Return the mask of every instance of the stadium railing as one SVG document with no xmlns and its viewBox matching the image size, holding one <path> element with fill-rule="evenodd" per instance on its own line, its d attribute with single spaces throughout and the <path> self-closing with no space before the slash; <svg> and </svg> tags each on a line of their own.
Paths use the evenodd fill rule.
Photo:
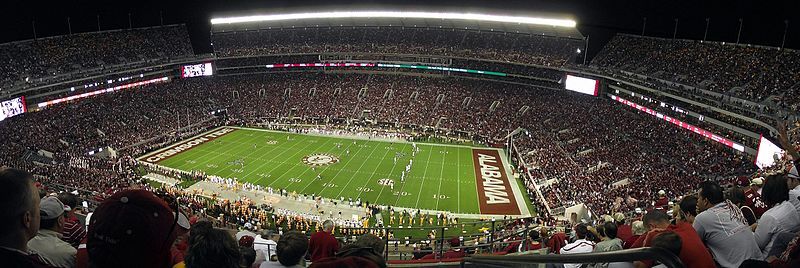
<svg viewBox="0 0 800 268">
<path fill-rule="evenodd" d="M 666 250 L 658 248 L 639 248 L 633 249 L 605 252 L 563 255 L 559 254 L 539 255 L 509 256 L 477 255 L 463 258 L 462 267 L 468 266 L 495 267 L 529 267 L 538 266 L 542 264 L 569 263 L 606 263 L 629 262 L 650 259 L 654 260 L 670 268 L 679 268 L 684 266 L 678 257 Z"/>
<path fill-rule="evenodd" d="M 483 225 L 487 230 L 486 232 L 474 233 L 463 233 L 457 236 L 463 241 L 473 240 L 484 241 L 484 242 L 468 246 L 464 245 L 457 247 L 466 251 L 477 252 L 488 254 L 494 254 L 497 250 L 498 245 L 509 244 L 523 241 L 518 239 L 512 240 L 506 240 L 516 236 L 527 238 L 530 232 L 535 232 L 534 228 L 540 227 L 538 226 L 532 226 L 518 227 L 518 230 L 504 235 L 498 235 L 497 231 L 499 227 L 504 229 L 507 224 L 514 222 L 524 222 L 527 224 L 534 222 L 539 218 L 533 217 L 512 219 L 500 220 L 487 220 L 465 221 L 454 224 L 448 224 L 437 226 L 408 226 L 404 228 L 394 227 L 355 228 L 347 227 L 339 228 L 340 231 L 355 231 L 360 230 L 366 232 L 375 232 L 383 234 L 381 238 L 384 240 L 385 246 L 384 258 L 388 260 L 392 257 L 402 260 L 410 260 L 409 256 L 414 254 L 413 252 L 401 250 L 400 247 L 415 243 L 426 244 L 432 244 L 432 249 L 422 250 L 417 250 L 416 253 L 435 253 L 435 260 L 440 260 L 446 250 L 445 246 L 453 235 L 445 235 L 449 229 L 457 229 L 467 225 Z M 427 237 L 421 238 L 400 237 L 390 238 L 388 232 L 407 231 L 414 231 L 420 233 L 426 233 L 432 230 L 436 231 L 436 238 L 431 238 Z M 344 234 L 340 232 L 337 236 L 345 240 L 354 235 Z"/>
</svg>

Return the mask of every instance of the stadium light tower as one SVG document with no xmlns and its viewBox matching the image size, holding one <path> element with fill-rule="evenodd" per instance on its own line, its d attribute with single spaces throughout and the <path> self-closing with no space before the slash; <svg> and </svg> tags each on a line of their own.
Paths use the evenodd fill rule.
<svg viewBox="0 0 800 268">
<path fill-rule="evenodd" d="M 463 20 L 512 23 L 540 25 L 574 28 L 576 24 L 575 20 L 537 17 L 511 16 L 495 15 L 476 13 L 429 12 L 384 11 L 347 11 L 343 12 L 320 12 L 298 13 L 261 15 L 215 18 L 211 18 L 211 25 L 270 21 L 276 21 L 306 19 L 356 18 L 418 18 L 422 19 Z"/>
</svg>

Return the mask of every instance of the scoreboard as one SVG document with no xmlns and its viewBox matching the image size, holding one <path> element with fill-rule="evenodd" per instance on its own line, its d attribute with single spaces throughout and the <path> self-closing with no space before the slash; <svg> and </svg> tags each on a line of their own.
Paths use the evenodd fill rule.
<svg viewBox="0 0 800 268">
<path fill-rule="evenodd" d="M 12 99 L 0 102 L 0 121 L 4 120 L 11 117 L 27 112 L 27 109 L 24 96 L 23 96 Z"/>
<path fill-rule="evenodd" d="M 212 63 L 208 62 L 209 63 L 202 63 L 198 64 L 188 65 L 181 66 L 181 77 L 186 78 L 204 76 L 213 76 L 213 68 Z"/>
</svg>

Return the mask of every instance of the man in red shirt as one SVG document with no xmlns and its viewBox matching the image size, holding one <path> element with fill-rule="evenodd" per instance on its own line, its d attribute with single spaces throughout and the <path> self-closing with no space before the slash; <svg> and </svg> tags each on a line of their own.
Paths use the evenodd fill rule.
<svg viewBox="0 0 800 268">
<path fill-rule="evenodd" d="M 457 258 L 462 258 L 466 256 L 465 252 L 461 248 L 457 248 L 460 246 L 460 239 L 456 237 L 449 239 L 450 249 L 442 255 L 444 259 Z"/>
<path fill-rule="evenodd" d="M 669 208 L 669 200 L 666 195 L 666 192 L 663 190 L 659 190 L 658 195 L 659 195 L 659 199 L 654 203 L 654 209 L 667 211 Z"/>
<path fill-rule="evenodd" d="M 633 233 L 631 225 L 626 224 L 625 214 L 618 212 L 614 214 L 614 219 L 616 222 L 618 230 L 617 237 L 624 241 L 628 239 L 633 236 Z"/>
<path fill-rule="evenodd" d="M 764 212 L 765 212 L 770 208 L 762 200 L 760 194 L 761 187 L 763 184 L 763 178 L 757 177 L 751 181 L 750 188 L 745 191 L 745 206 L 746 206 L 752 209 L 756 217 L 756 218 L 760 218 Z"/>
<path fill-rule="evenodd" d="M 657 209 L 646 214 L 643 219 L 645 225 L 650 231 L 644 235 L 631 248 L 642 247 L 648 247 L 652 245 L 652 241 L 655 236 L 666 231 L 671 231 L 676 233 L 681 239 L 681 250 L 678 256 L 686 267 L 715 268 L 716 266 L 711 255 L 693 227 L 685 222 L 680 221 L 671 226 L 669 216 L 664 212 Z M 652 266 L 652 260 L 643 260 L 642 263 L 648 267 Z"/>
<path fill-rule="evenodd" d="M 311 254 L 311 262 L 315 262 L 321 259 L 335 256 L 335 254 L 340 248 L 339 242 L 335 238 L 332 233 L 334 228 L 334 224 L 332 220 L 327 220 L 323 222 L 323 230 L 315 233 L 311 236 L 309 243 L 309 251 Z"/>
</svg>

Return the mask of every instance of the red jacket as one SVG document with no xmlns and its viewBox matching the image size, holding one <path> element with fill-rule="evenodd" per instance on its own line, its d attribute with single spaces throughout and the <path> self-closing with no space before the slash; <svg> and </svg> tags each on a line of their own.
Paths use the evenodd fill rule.
<svg viewBox="0 0 800 268">
<path fill-rule="evenodd" d="M 451 249 L 444 253 L 443 256 L 444 259 L 457 258 L 462 258 L 466 256 L 465 252 L 462 250 L 455 251 Z"/>
<path fill-rule="evenodd" d="M 560 232 L 552 235 L 546 244 L 549 249 L 549 251 L 555 253 L 559 253 L 561 249 L 561 248 L 565 246 L 567 242 L 567 238 L 565 233 Z"/>
<path fill-rule="evenodd" d="M 682 246 L 679 257 L 686 267 L 713 268 L 717 268 L 710 253 L 705 246 L 693 227 L 687 223 L 680 223 L 676 225 L 671 225 L 665 230 L 654 230 L 644 235 L 643 244 L 645 247 L 650 246 L 654 237 L 660 233 L 666 231 L 673 231 L 681 238 Z M 650 266 L 652 266 L 652 260 L 642 261 Z"/>
<path fill-rule="evenodd" d="M 312 235 L 309 241 L 309 251 L 311 254 L 311 261 L 314 262 L 321 259 L 328 257 L 334 257 L 336 252 L 340 249 L 339 243 L 332 234 L 322 231 L 318 231 Z"/>
<path fill-rule="evenodd" d="M 625 225 L 618 225 L 617 234 L 617 238 L 618 238 L 623 241 L 625 241 L 629 239 L 629 238 L 633 236 L 632 229 L 631 225 L 623 224 Z"/>
</svg>

